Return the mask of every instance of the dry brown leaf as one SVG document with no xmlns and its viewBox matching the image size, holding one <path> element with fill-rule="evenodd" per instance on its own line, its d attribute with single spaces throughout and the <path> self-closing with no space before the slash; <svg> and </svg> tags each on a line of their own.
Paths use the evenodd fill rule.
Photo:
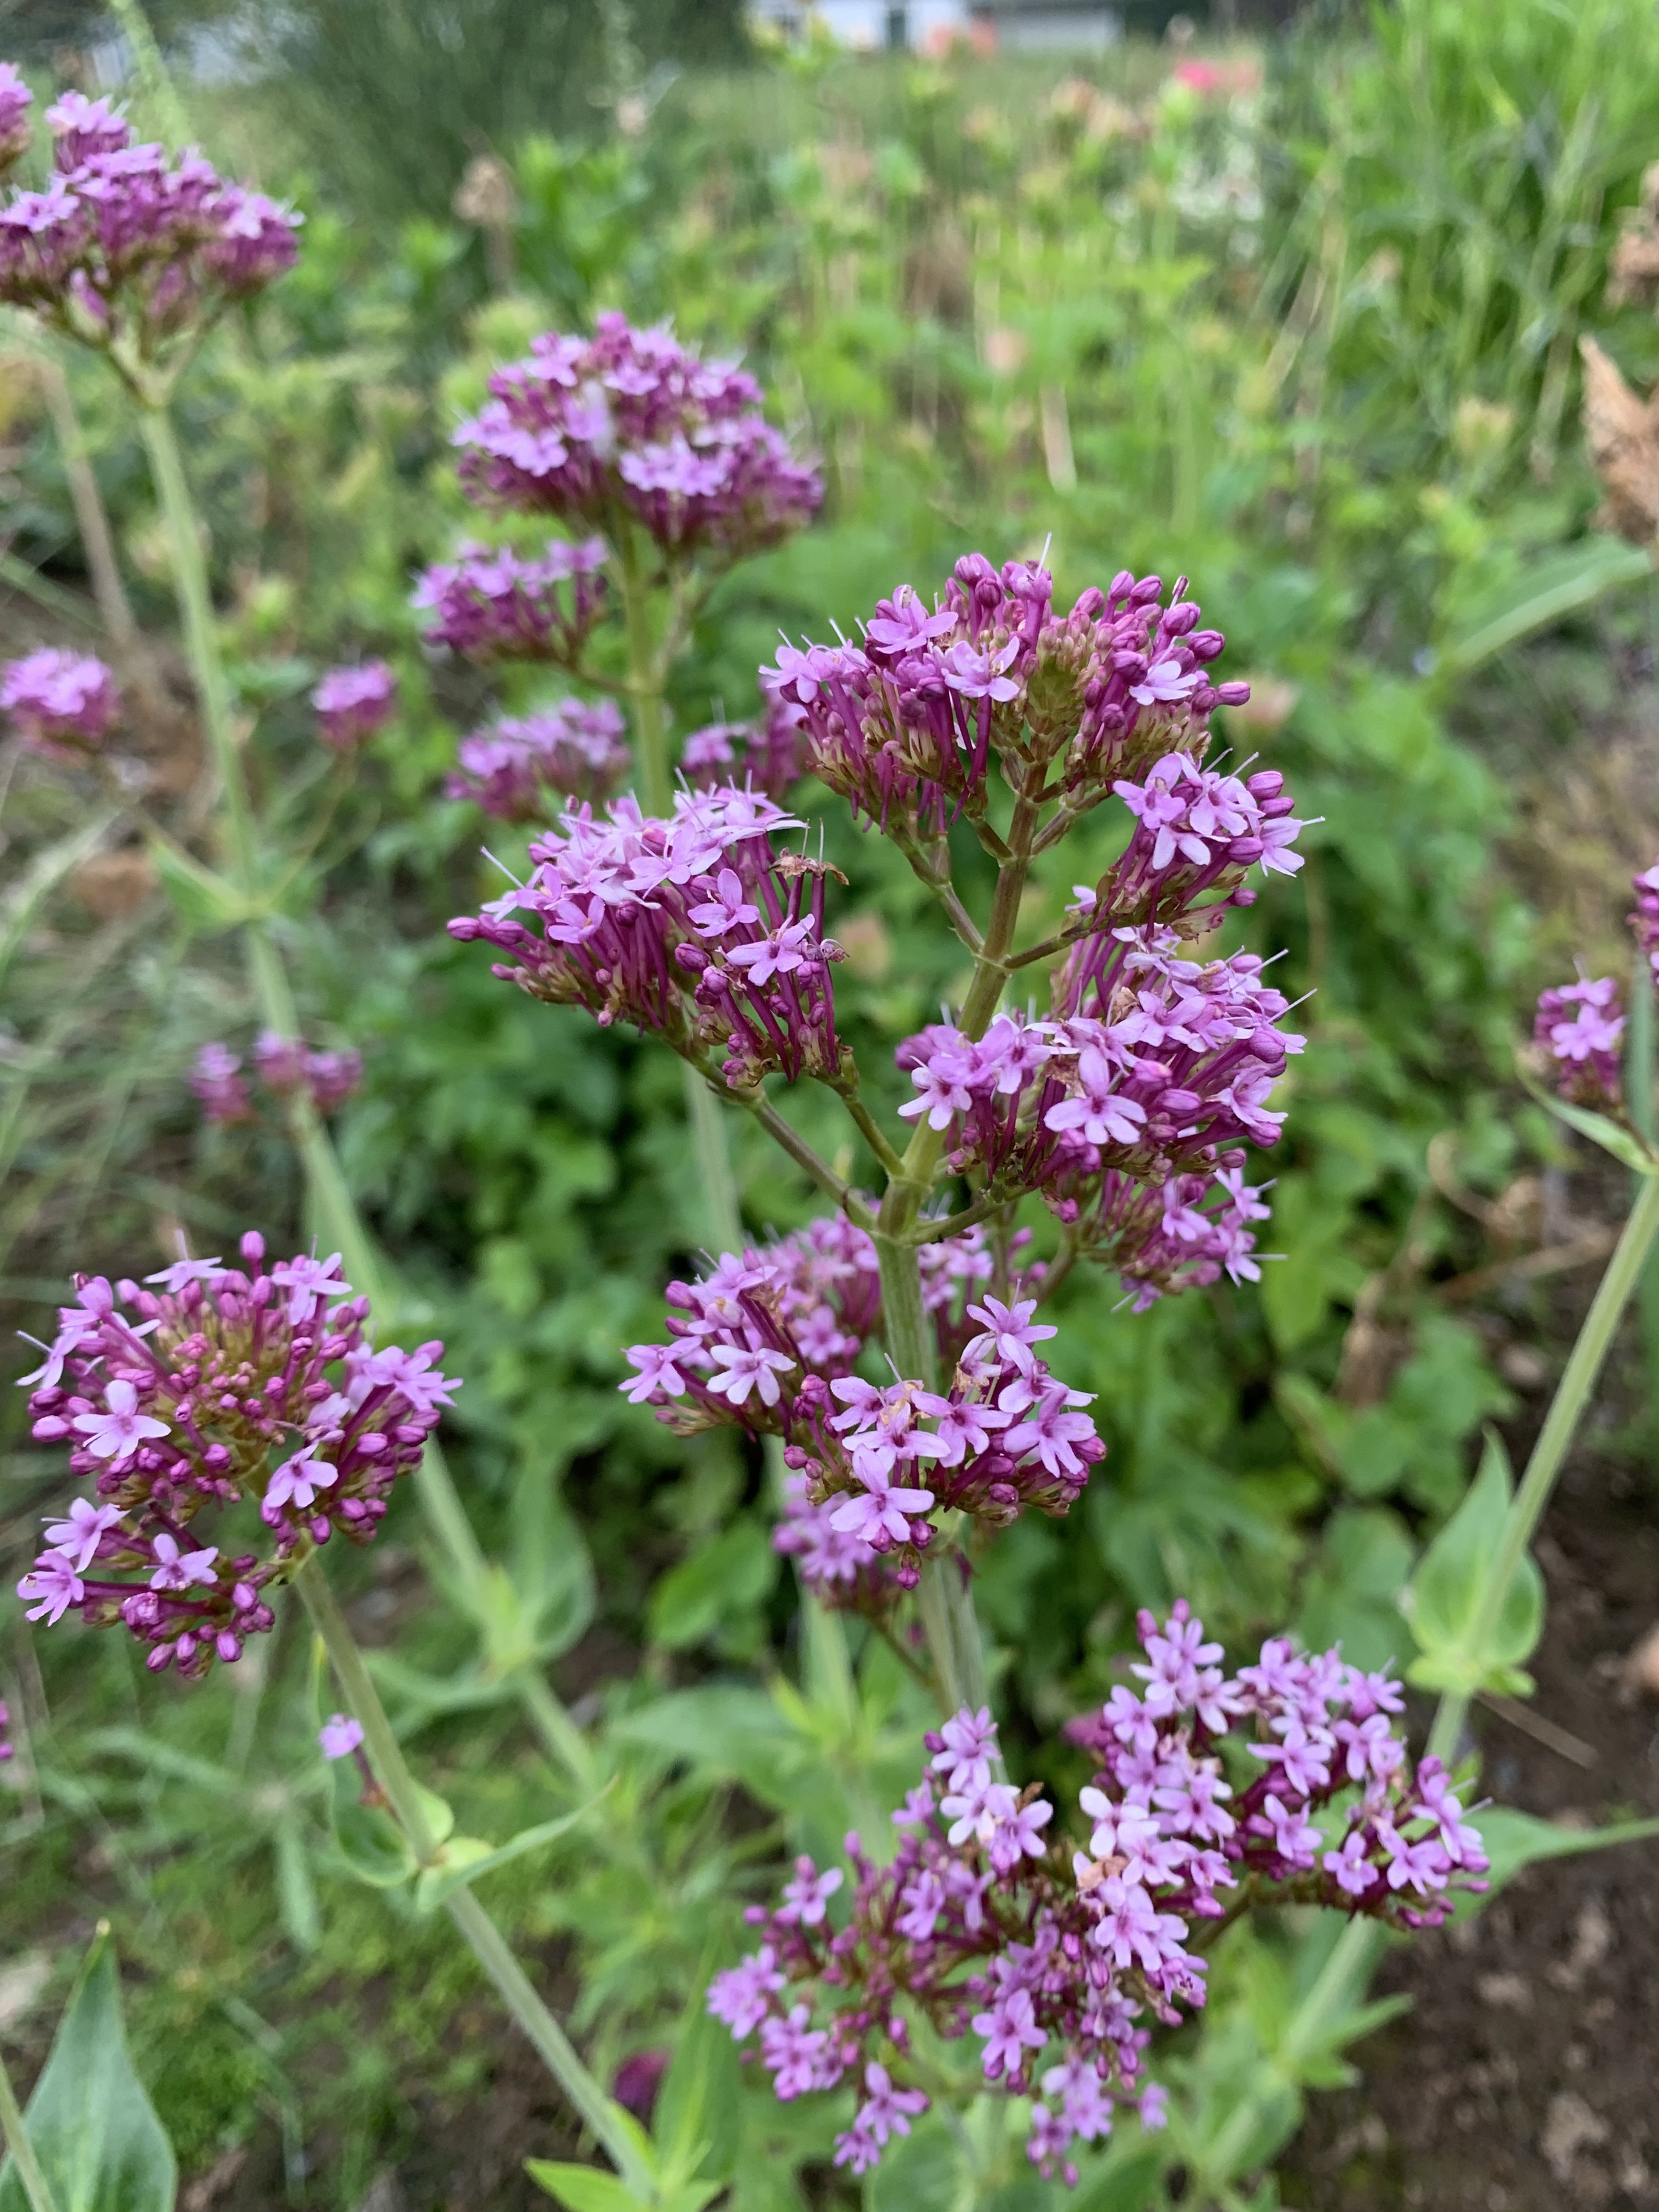
<svg viewBox="0 0 1659 2212">
<path fill-rule="evenodd" d="M 1659 422 L 1653 408 L 1631 388 L 1613 361 L 1592 338 L 1580 339 L 1580 351 L 1584 364 L 1583 423 L 1591 459 L 1604 494 L 1604 507 L 1597 520 L 1635 544 L 1651 545 L 1659 536 Z"/>
</svg>

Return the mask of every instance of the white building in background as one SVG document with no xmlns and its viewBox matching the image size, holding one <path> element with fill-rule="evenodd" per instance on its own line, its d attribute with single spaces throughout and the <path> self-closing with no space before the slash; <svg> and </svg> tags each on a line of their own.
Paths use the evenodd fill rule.
<svg viewBox="0 0 1659 2212">
<path fill-rule="evenodd" d="M 970 29 L 972 14 L 966 0 L 760 0 L 755 13 L 793 34 L 803 29 L 809 16 L 818 20 L 839 43 L 859 51 L 921 47 L 933 38 Z"/>
<path fill-rule="evenodd" d="M 1121 34 L 1121 19 L 1116 10 L 1095 0 L 757 0 L 756 14 L 793 35 L 801 32 L 810 16 L 819 21 L 839 43 L 858 51 L 921 50 L 954 33 L 990 32 L 1003 49 L 1083 52 L 1102 52 Z"/>
</svg>

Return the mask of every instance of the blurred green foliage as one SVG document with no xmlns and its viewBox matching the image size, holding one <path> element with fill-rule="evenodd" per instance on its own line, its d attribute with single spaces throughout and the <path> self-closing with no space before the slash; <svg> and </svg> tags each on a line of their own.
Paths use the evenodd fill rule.
<svg viewBox="0 0 1659 2212">
<path fill-rule="evenodd" d="M 386 652 L 405 696 L 293 901 L 286 927 L 309 1020 L 357 1044 L 370 1071 L 342 1148 L 356 1188 L 468 1384 L 446 1432 L 487 1548 L 518 1559 L 529 1513 L 553 1528 L 560 1575 L 591 1558 L 597 1614 L 560 1682 L 596 1718 L 617 1786 L 594 1826 L 487 1878 L 493 1907 L 569 1963 L 576 2027 L 602 2068 L 663 2041 L 786 1848 L 870 1833 L 908 1779 L 924 1719 L 915 1687 L 880 1647 L 859 1652 L 858 1696 L 803 1636 L 768 1542 L 763 1469 L 719 1436 L 686 1446 L 618 1397 L 620 1347 L 658 1328 L 663 1282 L 695 1258 L 696 1198 L 677 1072 L 665 1055 L 506 989 L 442 933 L 492 884 L 477 817 L 436 795 L 458 732 L 490 702 L 476 675 L 428 662 L 406 605 L 410 570 L 475 527 L 448 465 L 446 434 L 493 363 L 606 305 L 676 325 L 711 348 L 740 348 L 768 386 L 775 412 L 823 458 L 823 520 L 793 544 L 734 574 L 676 674 L 680 728 L 745 713 L 781 627 L 792 636 L 848 627 L 908 580 L 926 592 L 970 544 L 994 559 L 1048 546 L 1062 598 L 1122 567 L 1184 574 L 1256 684 L 1227 733 L 1281 769 L 1310 817 L 1309 867 L 1228 926 L 1227 943 L 1285 950 L 1307 1031 L 1277 1175 L 1260 1291 L 1193 1294 L 1134 1317 L 1109 1283 L 1073 1278 L 1057 1312 L 1056 1367 L 1099 1395 L 1111 1446 L 1068 1523 L 1025 1521 L 992 1550 L 981 1577 L 1020 1765 L 1070 1778 L 1055 1723 L 1104 1691 L 1134 1610 L 1184 1593 L 1231 1643 L 1288 1622 L 1367 1664 L 1412 1656 L 1397 1601 L 1425 1543 L 1455 1509 L 1481 1423 L 1508 1403 L 1489 1354 L 1506 1324 L 1443 1293 L 1491 1255 L 1477 1218 L 1548 1153 L 1508 1073 L 1533 925 L 1501 862 L 1514 807 L 1502 753 L 1436 648 L 1484 591 L 1582 528 L 1595 489 L 1577 457 L 1574 342 L 1588 323 L 1643 365 L 1600 306 L 1613 218 L 1650 153 L 1642 89 L 1659 68 L 1659 21 L 1639 0 L 1405 0 L 1364 41 L 1292 40 L 1213 98 L 1167 81 L 1152 48 L 1128 48 L 1088 79 L 1043 60 L 701 70 L 657 88 L 647 126 L 631 137 L 580 105 L 590 85 L 615 106 L 597 13 L 514 1 L 464 10 L 459 46 L 417 2 L 287 9 L 276 33 L 288 74 L 255 93 L 190 93 L 209 143 L 257 148 L 269 184 L 288 163 L 308 214 L 297 272 L 242 327 L 224 331 L 187 387 L 189 441 L 210 529 L 228 647 L 274 805 L 311 771 L 303 692 L 346 651 Z M 189 2175 L 247 2139 L 291 2202 L 343 2206 L 483 2087 L 488 2014 L 441 1929 L 349 1885 L 330 1839 L 315 1687 L 296 1623 L 271 1650 L 186 1697 L 142 1678 L 118 1638 L 9 1639 L 0 1662 L 28 1725 L 0 1923 L 19 1948 L 55 1949 L 96 1908 L 142 1970 L 129 2004 L 142 2069 Z M 184 1076 L 204 1038 L 252 1028 L 239 963 L 158 896 L 101 915 L 65 862 L 41 902 L 2 946 L 0 1279 L 24 1326 L 46 1330 L 73 1266 L 136 1272 L 180 1220 L 194 1237 L 299 1232 L 292 1164 L 273 1136 L 200 1130 Z M 386 1687 L 471 1833 L 509 1834 L 563 1808 L 505 1709 L 454 1688 L 468 1638 L 429 1596 L 409 1504 L 362 1563 L 341 1563 Z M 827 806 L 845 1025 L 877 1096 L 896 1101 L 893 1045 L 930 1018 L 956 970 L 951 945 L 897 858 Z M 1193 2069 L 1194 2111 L 1223 2110 L 1239 2069 L 1260 2071 L 1316 1957 L 1274 1934 L 1230 1936 Z M 72 368 L 142 617 L 160 628 L 164 561 L 130 423 L 94 368 Z M 61 465 L 24 392 L 7 392 L 15 552 L 73 583 L 76 540 Z M 744 2089 L 735 2204 L 803 2202 L 795 2176 L 828 2136 L 811 2115 Z M 19 769 L 7 831 L 29 861 L 71 843 L 84 799 L 61 776 Z M 510 158 L 511 209 L 493 258 L 449 209 L 467 157 L 484 146 Z M 746 1127 L 732 1144 L 757 1231 L 814 1209 L 795 1176 Z M 54 1490 L 56 1458 L 19 1433 L 3 1495 L 9 1559 Z M 1109 853 L 1110 819 L 1096 817 L 1031 895 L 1033 922 Z M 1333 2077 L 1330 2047 L 1275 2076 L 1256 2157 L 1294 2128 L 1301 2087 Z M 1152 2202 L 1158 2164 L 1100 2178 L 1100 2206 Z M 13 602 L 7 642 L 70 619 Z M 516 2154 L 475 2201 L 516 2202 Z M 830 1148 L 840 1133 L 810 1098 L 794 1114 Z M 532 704 L 544 680 L 521 672 L 502 703 Z"/>
</svg>

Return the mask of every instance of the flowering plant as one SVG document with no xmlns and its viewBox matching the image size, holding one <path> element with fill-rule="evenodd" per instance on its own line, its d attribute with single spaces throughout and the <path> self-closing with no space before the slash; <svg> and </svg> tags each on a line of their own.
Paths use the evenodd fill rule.
<svg viewBox="0 0 1659 2212">
<path fill-rule="evenodd" d="M 368 1306 L 341 1277 L 339 1260 L 300 1255 L 265 1269 L 264 1238 L 252 1231 L 241 1240 L 242 1267 L 185 1258 L 140 1284 L 82 1279 L 40 1365 L 27 1378 L 34 1438 L 68 1446 L 70 1472 L 93 1487 L 97 1503 L 78 1496 L 47 1530 L 48 1544 L 18 1587 L 33 1619 L 57 1622 L 73 1607 L 91 1626 L 122 1625 L 146 1647 L 146 1666 L 193 1675 L 240 1656 L 246 1638 L 274 1626 L 265 1591 L 336 1533 L 360 1544 L 374 1538 L 394 1482 L 417 1465 L 425 1439 L 456 1386 L 434 1365 L 441 1345 L 374 1350 L 364 1337 Z M 265 1535 L 263 1552 L 204 1541 L 197 1523 L 246 1503 L 255 1504 Z"/>
<path fill-rule="evenodd" d="M 842 1226 L 803 1245 L 730 1252 L 700 1282 L 671 1287 L 671 1344 L 635 1346 L 629 1395 L 682 1431 L 726 1422 L 780 1438 L 793 1482 L 780 1545 L 833 1570 L 811 1577 L 862 1607 L 919 1585 L 921 1556 L 963 1516 L 1003 1524 L 1028 1505 L 1063 1515 L 1104 1450 L 1080 1394 L 1052 1373 L 1034 1347 L 1054 1332 L 1033 1316 L 1080 1258 L 1113 1265 L 1138 1308 L 1192 1284 L 1255 1276 L 1254 1225 L 1267 1210 L 1243 1176 L 1243 1141 L 1271 1146 L 1284 1118 L 1267 1098 L 1299 1038 L 1253 954 L 1194 963 L 1182 949 L 1253 896 L 1252 869 L 1295 872 L 1297 820 L 1276 771 L 1242 776 L 1207 765 L 1212 709 L 1248 692 L 1210 679 L 1224 642 L 1183 592 L 1124 573 L 1058 616 L 1045 569 L 962 559 L 933 611 L 908 587 L 879 604 L 858 646 L 785 647 L 761 684 L 797 732 L 805 766 L 906 854 L 975 962 L 963 1007 L 898 1048 L 913 1129 L 902 1154 L 862 1101 L 860 1068 L 837 1029 L 826 902 L 837 871 L 781 846 L 805 820 L 750 783 L 682 791 L 662 817 L 617 800 L 602 818 L 580 807 L 530 844 L 531 877 L 450 930 L 509 956 L 495 971 L 536 997 L 624 1021 L 671 1045 L 708 1091 L 744 1104 L 837 1203 Z M 1124 852 L 1045 941 L 1019 948 L 1014 924 L 1031 867 L 1085 812 L 1115 795 L 1132 823 Z M 805 1146 L 766 1091 L 769 1076 L 834 1091 L 888 1181 L 878 1201 L 855 1190 Z M 997 893 L 982 927 L 955 890 L 947 830 L 965 817 L 998 867 Z M 1011 975 L 1043 959 L 1052 963 L 1048 1018 L 999 1006 Z M 1026 1259 L 1016 1208 L 1037 1195 L 1059 1227 L 1052 1260 Z M 956 1674 L 975 1638 L 934 1646 L 942 1692 L 973 1687 Z M 879 1336 L 894 1379 L 884 1386 L 855 1365 Z M 951 1280 L 983 1285 L 940 1337 Z"/>
<path fill-rule="evenodd" d="M 1223 1652 L 1182 1602 L 1164 1625 L 1140 1614 L 1142 1692 L 1120 1686 L 1104 1707 L 1066 1730 L 1098 1763 L 1078 1803 L 1089 1821 L 1087 1849 L 1065 1849 L 1048 1797 L 996 1778 L 998 1732 L 988 1710 L 961 1711 L 927 1739 L 932 1768 L 891 1818 L 901 1839 L 890 1859 L 847 1838 L 854 1886 L 844 1919 L 835 1907 L 845 1876 L 803 1857 L 775 1910 L 750 1909 L 761 1947 L 712 1983 L 708 2008 L 741 2041 L 753 2036 L 781 2100 L 854 2082 L 856 2114 L 836 2143 L 835 2162 L 862 2173 L 927 2106 L 940 2044 L 978 2037 L 982 2081 L 1000 2094 L 1031 2099 L 1028 2158 L 1076 2183 L 1071 2146 L 1109 2135 L 1115 2106 L 1133 2106 L 1144 2127 L 1162 2127 L 1168 2093 L 1144 2075 L 1152 2021 L 1171 2028 L 1205 2002 L 1206 1962 L 1193 1923 L 1224 1923 L 1250 1903 L 1312 1903 L 1412 1929 L 1438 1923 L 1456 1887 L 1480 1891 L 1488 1860 L 1437 1758 L 1413 1765 L 1392 1721 L 1404 1702 L 1397 1682 L 1346 1666 L 1337 1651 L 1303 1657 L 1279 1638 L 1231 1678 L 1217 1664 Z"/>
</svg>

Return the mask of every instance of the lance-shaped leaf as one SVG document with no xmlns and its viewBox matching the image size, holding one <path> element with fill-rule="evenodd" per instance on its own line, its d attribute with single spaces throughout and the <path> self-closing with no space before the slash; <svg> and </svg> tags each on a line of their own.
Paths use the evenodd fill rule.
<svg viewBox="0 0 1659 2212">
<path fill-rule="evenodd" d="M 465 1834 L 451 1837 L 443 1846 L 440 1862 L 423 1869 L 416 1880 L 415 1904 L 417 1913 L 428 1916 L 440 1909 L 450 1898 L 483 1876 L 558 1838 L 583 1820 L 605 1793 L 602 1791 L 586 1804 L 570 1813 L 524 1830 L 498 1847 Z"/>
<path fill-rule="evenodd" d="M 178 2174 L 171 2144 L 131 2063 L 122 2022 L 118 1980 L 107 1924 L 100 1926 L 84 1962 L 25 2117 L 25 2126 L 59 2212 L 173 2212 Z M 0 2166 L 0 2212 L 28 2212 L 27 2201 L 13 2160 Z"/>
<path fill-rule="evenodd" d="M 1486 1604 L 1511 1504 L 1513 1486 L 1507 1455 L 1496 1432 L 1489 1431 L 1479 1472 L 1464 1500 L 1426 1552 L 1401 1601 L 1420 1650 L 1407 1676 L 1419 1687 L 1472 1694 L 1480 1688 L 1525 1695 L 1533 1686 L 1522 1667 L 1539 1641 L 1544 1613 L 1544 1586 L 1535 1564 L 1523 1556 L 1497 1607 Z M 1482 1631 L 1482 1614 L 1490 1612 L 1490 1626 Z"/>
</svg>

